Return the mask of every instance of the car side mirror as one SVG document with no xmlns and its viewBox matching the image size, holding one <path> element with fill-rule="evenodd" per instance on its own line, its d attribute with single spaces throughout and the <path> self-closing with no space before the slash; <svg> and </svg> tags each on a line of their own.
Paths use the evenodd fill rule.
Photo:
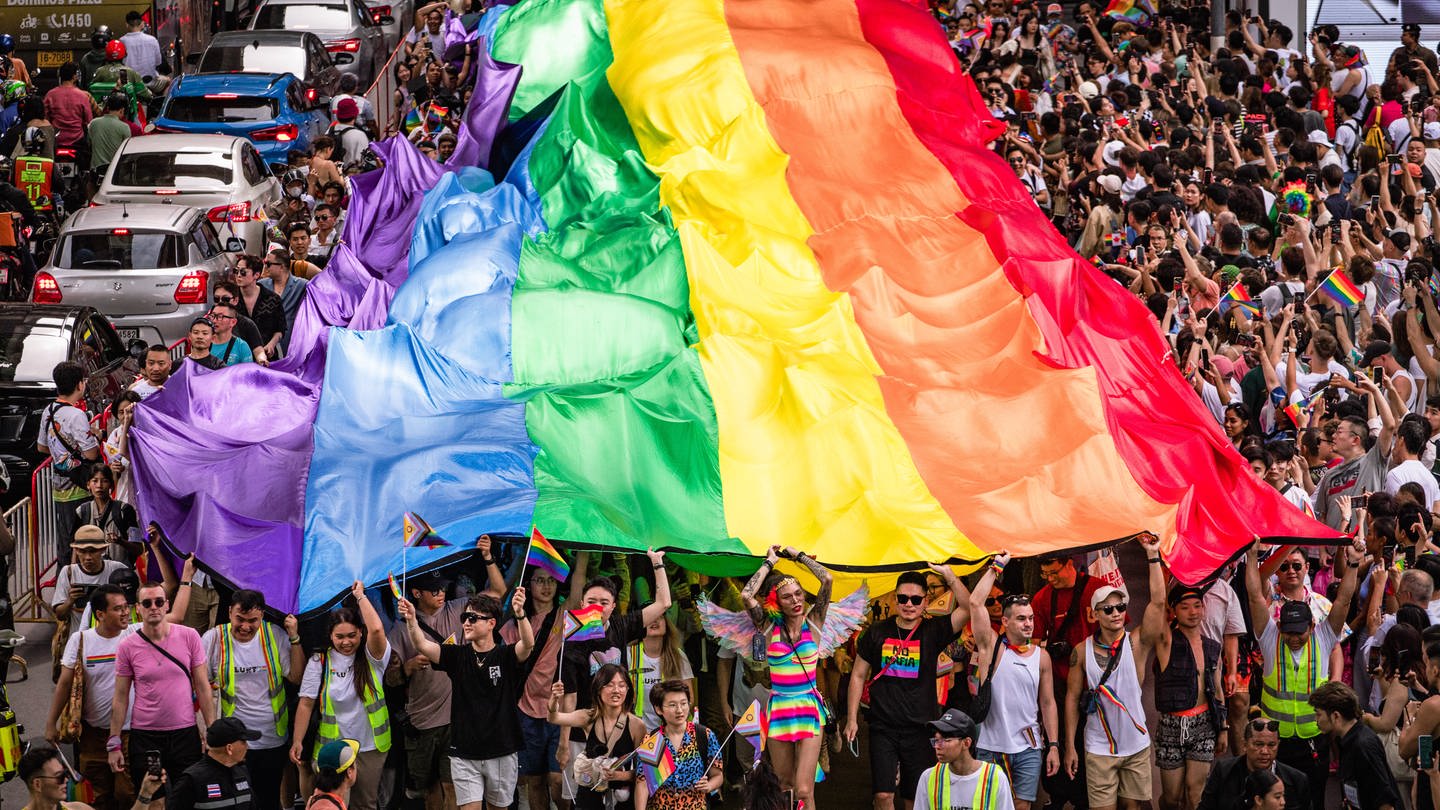
<svg viewBox="0 0 1440 810">
<path fill-rule="evenodd" d="M 147 352 L 148 346 L 145 341 L 138 339 L 131 339 L 127 344 L 127 348 L 129 356 L 138 361 L 142 360 Z"/>
<path fill-rule="evenodd" d="M 378 24 L 383 26 L 395 24 L 395 18 L 391 15 L 382 15 L 377 20 Z"/>
<path fill-rule="evenodd" d="M 225 251 L 231 253 L 239 253 L 244 251 L 245 247 L 245 240 L 238 237 L 230 236 L 225 243 Z"/>
<path fill-rule="evenodd" d="M 192 52 L 194 53 L 187 54 L 184 60 L 185 64 L 190 67 L 197 67 L 200 63 L 202 55 L 200 52 Z"/>
</svg>

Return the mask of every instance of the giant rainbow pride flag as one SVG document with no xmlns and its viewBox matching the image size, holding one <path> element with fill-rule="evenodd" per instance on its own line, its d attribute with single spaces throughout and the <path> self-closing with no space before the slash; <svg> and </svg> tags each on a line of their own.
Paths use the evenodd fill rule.
<svg viewBox="0 0 1440 810">
<path fill-rule="evenodd" d="M 1255 537 L 1328 541 L 1337 538 L 1253 477 L 1178 372 L 1146 308 L 1069 249 L 998 157 L 984 147 L 999 132 L 923 4 L 894 0 L 529 0 L 485 15 L 480 32 L 488 49 L 455 158 L 441 167 L 398 138 L 378 145 L 385 168 L 357 178 L 341 247 L 309 290 L 285 362 L 207 372 L 190 364 L 138 410 L 133 442 L 142 514 L 232 585 L 260 588 L 278 610 L 318 611 L 358 579 L 376 585 L 402 566 L 398 516 L 416 510 L 457 547 L 409 550 L 411 571 L 439 564 L 481 532 L 526 538 L 533 527 L 570 547 L 673 550 L 701 572 L 745 573 L 772 542 L 798 546 L 856 582 L 931 560 L 976 561 L 1003 547 L 1019 555 L 1099 544 L 1149 530 L 1163 537 L 1172 571 L 1191 583 L 1207 576 Z"/>
</svg>

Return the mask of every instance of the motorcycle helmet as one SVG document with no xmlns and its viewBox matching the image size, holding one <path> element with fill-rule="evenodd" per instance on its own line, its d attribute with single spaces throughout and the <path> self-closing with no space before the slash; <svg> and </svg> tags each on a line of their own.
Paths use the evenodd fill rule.
<svg viewBox="0 0 1440 810">
<path fill-rule="evenodd" d="M 0 55 L 9 55 L 13 53 L 14 49 L 14 39 L 9 33 L 0 33 Z"/>
<path fill-rule="evenodd" d="M 103 25 L 93 31 L 91 37 L 92 49 L 97 50 L 102 50 L 111 40 L 112 36 L 107 26 Z"/>
<path fill-rule="evenodd" d="M 27 89 L 24 82 L 17 80 L 9 80 L 0 85 L 0 104 L 7 106 L 24 100 L 27 96 Z"/>
<path fill-rule="evenodd" d="M 105 52 L 107 60 L 112 61 L 120 61 L 124 59 L 126 55 L 126 48 L 123 42 L 119 40 L 111 40 L 105 46 Z"/>
<path fill-rule="evenodd" d="M 282 186 L 288 196 L 298 198 L 302 196 L 308 184 L 305 174 L 297 169 L 293 169 L 286 172 L 282 179 Z M 299 186 L 292 192 L 292 186 Z"/>
<path fill-rule="evenodd" d="M 45 144 L 45 136 L 43 130 L 38 127 L 27 127 L 24 132 L 21 139 L 22 147 L 27 154 L 38 154 L 44 150 Z"/>
</svg>

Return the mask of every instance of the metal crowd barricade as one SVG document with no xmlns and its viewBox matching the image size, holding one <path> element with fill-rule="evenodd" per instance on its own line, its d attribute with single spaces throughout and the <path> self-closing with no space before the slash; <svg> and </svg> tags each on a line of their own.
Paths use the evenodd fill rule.
<svg viewBox="0 0 1440 810">
<path fill-rule="evenodd" d="M 387 136 L 392 125 L 398 129 L 398 123 L 394 119 L 396 110 L 394 100 L 397 87 L 394 71 L 398 59 L 403 59 L 406 32 L 402 31 L 399 43 L 370 87 L 365 91 L 364 96 L 371 104 L 376 116 L 377 128 L 382 138 Z"/>
<path fill-rule="evenodd" d="M 45 621 L 47 617 L 46 608 L 33 586 L 36 580 L 34 552 L 36 548 L 34 526 L 33 499 L 26 497 L 6 511 L 3 516 L 14 537 L 15 547 L 7 585 L 7 593 L 11 596 L 15 622 L 32 622 Z"/>
</svg>

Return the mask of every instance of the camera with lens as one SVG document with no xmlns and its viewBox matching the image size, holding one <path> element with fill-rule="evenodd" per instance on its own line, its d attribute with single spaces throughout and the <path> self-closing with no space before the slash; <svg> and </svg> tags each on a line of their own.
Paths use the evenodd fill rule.
<svg viewBox="0 0 1440 810">
<path fill-rule="evenodd" d="M 1052 660 L 1068 660 L 1074 648 L 1067 640 L 1060 639 L 1047 643 L 1046 648 Z"/>
</svg>

